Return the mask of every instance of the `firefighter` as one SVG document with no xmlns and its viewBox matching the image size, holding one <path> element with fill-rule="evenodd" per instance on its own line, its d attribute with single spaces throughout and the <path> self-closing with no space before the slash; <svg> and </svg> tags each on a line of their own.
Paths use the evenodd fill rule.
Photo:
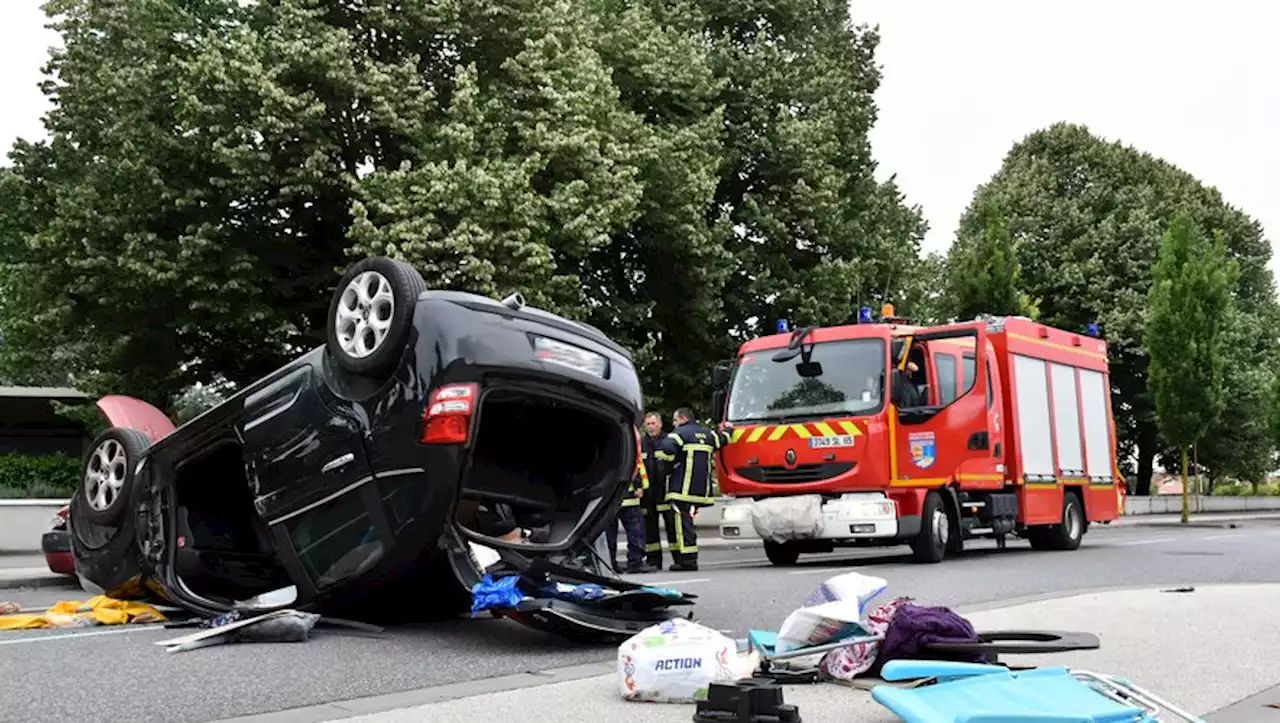
<svg viewBox="0 0 1280 723">
<path fill-rule="evenodd" d="M 674 562 L 670 569 L 674 571 L 697 571 L 697 542 L 694 518 L 696 508 L 713 505 L 711 485 L 713 455 L 729 442 L 730 425 L 722 425 L 722 431 L 711 431 L 694 421 L 690 408 L 682 407 L 673 414 L 674 430 L 661 440 L 659 458 L 672 463 L 665 499 L 670 508 L 664 517 Z"/>
<path fill-rule="evenodd" d="M 642 463 L 646 468 L 649 486 L 641 500 L 641 505 L 645 528 L 645 548 L 647 564 L 656 571 L 662 568 L 663 561 L 662 546 L 660 534 L 660 520 L 670 508 L 665 499 L 669 469 L 669 465 L 657 456 L 663 434 L 663 425 L 661 417 L 657 412 L 649 411 L 644 418 L 645 433 L 641 439 L 641 449 Z M 667 536 L 671 536 L 669 528 Z"/>
<path fill-rule="evenodd" d="M 641 507 L 641 501 L 651 487 L 649 476 L 642 457 L 641 463 L 637 468 L 637 472 L 631 482 L 630 493 L 623 501 L 616 520 L 607 530 L 607 537 L 613 568 L 617 571 L 617 525 L 621 522 L 627 540 L 627 565 L 624 572 L 628 574 L 640 574 L 654 572 L 654 568 L 645 563 L 645 533 L 643 511 Z"/>
</svg>

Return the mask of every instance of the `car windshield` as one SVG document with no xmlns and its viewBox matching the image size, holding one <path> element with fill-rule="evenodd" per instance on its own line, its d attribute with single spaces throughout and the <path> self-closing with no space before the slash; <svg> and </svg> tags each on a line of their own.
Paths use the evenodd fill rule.
<svg viewBox="0 0 1280 723">
<path fill-rule="evenodd" d="M 865 415 L 879 410 L 883 402 L 884 374 L 887 367 L 884 340 L 870 339 L 814 343 L 807 374 L 813 374 L 819 364 L 821 373 L 815 376 L 802 375 L 803 364 L 800 356 L 785 362 L 775 362 L 772 357 L 780 350 L 773 349 L 744 354 L 733 379 L 728 402 L 727 419 L 731 422 L 776 421 L 787 419 L 836 415 Z"/>
</svg>

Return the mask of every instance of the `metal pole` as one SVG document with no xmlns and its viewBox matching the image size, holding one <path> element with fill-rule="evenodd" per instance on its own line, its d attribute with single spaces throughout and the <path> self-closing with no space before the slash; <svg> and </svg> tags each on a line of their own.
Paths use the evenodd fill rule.
<svg viewBox="0 0 1280 723">
<path fill-rule="evenodd" d="M 885 639 L 883 635 L 874 636 L 854 637 L 831 643 L 803 648 L 771 656 L 766 656 L 765 660 L 769 662 L 804 657 L 815 654 L 863 643 L 881 642 Z"/>
</svg>

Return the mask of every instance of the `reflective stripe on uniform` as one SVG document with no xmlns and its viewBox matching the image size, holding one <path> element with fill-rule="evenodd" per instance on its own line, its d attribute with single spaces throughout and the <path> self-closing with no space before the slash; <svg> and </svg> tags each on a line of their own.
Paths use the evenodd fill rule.
<svg viewBox="0 0 1280 723">
<path fill-rule="evenodd" d="M 710 457 L 715 451 L 711 445 L 695 443 L 684 444 L 682 448 L 686 451 L 684 475 L 682 482 L 682 491 L 680 494 L 685 497 L 689 497 L 694 467 L 695 456 L 699 452 L 705 452 L 709 455 L 708 462 L 708 466 L 714 463 Z M 668 495 L 668 499 L 673 499 L 672 495 Z"/>
<path fill-rule="evenodd" d="M 700 496 L 684 493 L 669 493 L 666 498 L 669 501 L 681 501 L 695 504 L 708 505 L 714 504 L 714 498 L 711 496 Z"/>
</svg>

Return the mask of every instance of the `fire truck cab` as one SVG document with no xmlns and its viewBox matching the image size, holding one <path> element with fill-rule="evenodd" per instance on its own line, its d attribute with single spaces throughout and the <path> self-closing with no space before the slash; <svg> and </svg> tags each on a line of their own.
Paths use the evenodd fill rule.
<svg viewBox="0 0 1280 723">
<path fill-rule="evenodd" d="M 716 367 L 715 419 L 732 424 L 731 441 L 716 458 L 720 493 L 734 499 L 723 508 L 721 534 L 724 538 L 762 537 L 769 560 L 778 565 L 794 564 L 800 554 L 832 551 L 837 546 L 910 544 L 918 561 L 936 562 L 963 549 L 965 539 L 993 537 L 1002 548 L 1009 534 L 1028 539 L 1035 549 L 1076 550 L 1091 522 L 1115 520 L 1123 506 L 1123 481 L 1116 467 L 1106 343 L 1094 336 L 1051 328 L 1021 317 L 990 317 L 931 328 L 897 323 L 887 305 L 888 320 L 780 333 L 744 342 L 733 362 Z"/>
</svg>

